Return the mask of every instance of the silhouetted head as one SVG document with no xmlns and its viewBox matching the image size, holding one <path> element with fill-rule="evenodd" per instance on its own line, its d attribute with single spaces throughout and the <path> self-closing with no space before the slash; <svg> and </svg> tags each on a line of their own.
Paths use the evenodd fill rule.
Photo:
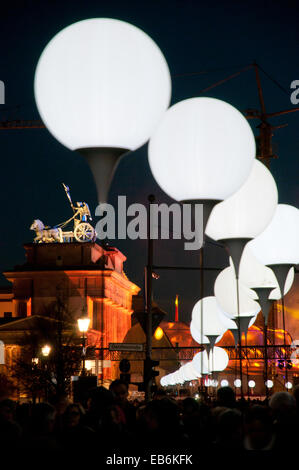
<svg viewBox="0 0 299 470">
<path fill-rule="evenodd" d="M 231 387 L 227 386 L 223 387 L 222 387 L 217 390 L 217 402 L 218 406 L 223 406 L 229 408 L 234 408 L 236 404 L 235 396 L 235 392 L 234 391 Z"/>
<path fill-rule="evenodd" d="M 117 404 L 121 405 L 127 402 L 128 394 L 128 384 L 120 379 L 115 379 L 110 385 L 109 389 L 112 393 L 114 397 Z"/>
<path fill-rule="evenodd" d="M 269 408 L 259 405 L 254 405 L 249 408 L 245 416 L 246 437 L 245 438 L 245 447 L 254 450 L 261 450 L 269 446 L 273 438 L 272 421 L 271 414 Z"/>
</svg>

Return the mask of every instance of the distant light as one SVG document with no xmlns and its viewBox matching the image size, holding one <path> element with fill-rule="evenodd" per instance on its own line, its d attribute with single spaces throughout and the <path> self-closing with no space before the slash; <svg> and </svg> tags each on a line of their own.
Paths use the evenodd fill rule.
<svg viewBox="0 0 299 470">
<path fill-rule="evenodd" d="M 224 379 L 222 380 L 221 381 L 221 387 L 224 387 L 229 386 L 229 382 L 225 379 Z"/>
<path fill-rule="evenodd" d="M 268 388 L 272 388 L 274 384 L 272 380 L 267 380 L 265 383 L 266 387 Z"/>
<path fill-rule="evenodd" d="M 32 363 L 37 364 L 39 363 L 39 359 L 37 358 L 32 358 Z"/>
<path fill-rule="evenodd" d="M 42 355 L 45 357 L 49 356 L 51 349 L 52 348 L 48 345 L 44 345 L 41 350 L 42 351 Z"/>
<path fill-rule="evenodd" d="M 164 335 L 163 329 L 161 327 L 157 327 L 157 329 L 155 331 L 154 336 L 156 340 L 161 340 Z"/>
<path fill-rule="evenodd" d="M 90 321 L 91 320 L 87 317 L 82 317 L 77 320 L 79 331 L 82 333 L 87 332 L 89 327 Z"/>
<path fill-rule="evenodd" d="M 285 388 L 289 389 L 287 390 L 292 389 L 293 385 L 291 382 L 286 382 L 285 384 Z"/>
<path fill-rule="evenodd" d="M 212 379 L 211 382 L 211 386 L 215 388 L 218 386 L 218 380 Z"/>
<path fill-rule="evenodd" d="M 199 394 L 195 394 L 194 398 L 195 396 L 195 399 L 199 399 Z"/>
<path fill-rule="evenodd" d="M 250 388 L 254 388 L 256 384 L 254 380 L 250 380 L 248 383 L 248 385 Z"/>
<path fill-rule="evenodd" d="M 242 384 L 240 379 L 236 379 L 234 382 L 234 386 L 237 388 L 240 388 Z"/>
</svg>

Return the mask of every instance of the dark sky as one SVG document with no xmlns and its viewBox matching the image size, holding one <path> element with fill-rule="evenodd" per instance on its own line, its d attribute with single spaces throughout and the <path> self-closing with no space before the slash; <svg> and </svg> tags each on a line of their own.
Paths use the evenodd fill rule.
<svg viewBox="0 0 299 470">
<path fill-rule="evenodd" d="M 263 74 L 261 75 L 267 111 L 272 112 L 293 107 L 290 101 L 290 83 L 299 77 L 299 53 L 298 1 L 194 1 L 186 0 L 128 1 L 124 0 L 86 1 L 44 1 L 1 3 L 0 32 L 0 79 L 6 84 L 6 105 L 0 105 L 0 120 L 13 119 L 38 119 L 38 114 L 33 97 L 33 80 L 36 63 L 44 47 L 57 32 L 76 21 L 93 17 L 109 17 L 128 21 L 141 28 L 157 42 L 168 61 L 173 83 L 172 103 L 198 95 L 202 89 L 230 75 L 256 60 L 269 75 L 279 82 L 281 89 Z M 2 271 L 24 261 L 23 243 L 33 240 L 29 228 L 34 218 L 40 218 L 47 224 L 57 224 L 72 215 L 60 182 L 70 185 L 73 200 L 86 200 L 93 209 L 96 205 L 96 192 L 88 166 L 82 158 L 62 146 L 45 129 L 35 130 L 0 130 L 2 222 L 0 248 L 0 267 Z M 274 124 L 288 123 L 287 127 L 277 130 L 274 140 L 280 158 L 272 162 L 271 169 L 278 185 L 280 202 L 298 205 L 299 197 L 298 176 L 299 132 L 299 112 L 273 119 Z M 159 202 L 170 202 L 169 198 L 159 189 L 152 176 L 147 161 L 147 150 L 145 146 L 126 157 L 119 166 L 111 188 L 109 202 L 116 204 L 117 194 L 126 195 L 129 202 L 145 202 L 148 194 L 154 193 Z M 162 272 L 160 279 L 154 282 L 156 301 L 173 316 L 175 295 L 180 294 L 180 309 L 184 319 L 189 319 L 194 302 L 199 299 L 199 275 L 194 272 Z M 250 70 L 205 94 L 229 102 L 241 111 L 259 106 L 254 71 Z M 155 248 L 155 262 L 161 264 L 197 265 L 199 258 L 198 252 L 185 252 L 181 241 L 159 241 Z M 141 286 L 146 255 L 146 243 L 142 241 L 121 241 L 115 244 L 127 256 L 126 271 L 130 279 Z M 226 256 L 221 248 L 208 244 L 207 262 L 211 266 L 225 266 Z M 211 287 L 214 276 L 208 273 L 205 285 Z M 203 75 L 191 73 L 209 71 Z M 249 121 L 254 131 L 255 121 Z"/>
</svg>

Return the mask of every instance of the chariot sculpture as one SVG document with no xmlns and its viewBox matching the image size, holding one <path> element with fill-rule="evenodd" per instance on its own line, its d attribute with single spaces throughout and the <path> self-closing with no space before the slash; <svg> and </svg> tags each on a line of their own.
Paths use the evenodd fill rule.
<svg viewBox="0 0 299 470">
<path fill-rule="evenodd" d="M 71 198 L 69 187 L 62 183 L 73 212 L 73 216 L 67 220 L 53 227 L 45 226 L 42 221 L 38 219 L 34 220 L 30 228 L 30 229 L 35 231 L 36 235 L 34 239 L 34 243 L 62 243 L 75 241 L 80 242 L 91 242 L 96 240 L 96 234 L 95 230 L 89 222 L 92 218 L 88 204 L 85 202 L 78 202 L 74 205 Z M 73 221 L 73 230 L 69 231 L 63 231 L 64 228 L 71 223 Z"/>
</svg>

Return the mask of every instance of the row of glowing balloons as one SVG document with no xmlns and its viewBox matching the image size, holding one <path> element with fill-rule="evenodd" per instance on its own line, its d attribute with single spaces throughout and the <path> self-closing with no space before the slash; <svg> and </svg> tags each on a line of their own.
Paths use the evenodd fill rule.
<svg viewBox="0 0 299 470">
<path fill-rule="evenodd" d="M 278 194 L 275 182 L 269 170 L 255 158 L 255 138 L 247 121 L 239 111 L 224 101 L 204 97 L 187 99 L 169 107 L 171 98 L 171 78 L 167 63 L 160 49 L 148 35 L 129 23 L 109 18 L 95 18 L 77 22 L 63 29 L 48 44 L 41 55 L 35 72 L 34 91 L 38 110 L 47 128 L 57 140 L 71 150 L 76 150 L 87 158 L 97 185 L 99 202 L 106 202 L 107 195 L 106 187 L 120 158 L 128 152 L 133 151 L 149 141 L 148 156 L 151 171 L 158 184 L 169 196 L 178 201 L 202 203 L 212 211 L 205 231 L 208 236 L 217 241 L 240 239 L 251 240 L 246 247 L 237 273 L 232 262 L 216 279 L 214 297 L 202 299 L 195 306 L 192 314 L 191 333 L 201 342 L 218 340 L 225 329 L 235 330 L 233 319 L 245 317 L 251 324 L 260 308 L 255 288 L 271 288 L 269 299 L 278 299 L 283 295 L 271 268 L 278 265 L 295 266 L 299 260 L 299 212 L 297 208 L 278 203 Z M 289 289 L 293 281 L 294 272 L 290 270 L 284 291 Z M 239 303 L 232 293 L 236 291 L 236 276 L 239 277 Z"/>
</svg>

